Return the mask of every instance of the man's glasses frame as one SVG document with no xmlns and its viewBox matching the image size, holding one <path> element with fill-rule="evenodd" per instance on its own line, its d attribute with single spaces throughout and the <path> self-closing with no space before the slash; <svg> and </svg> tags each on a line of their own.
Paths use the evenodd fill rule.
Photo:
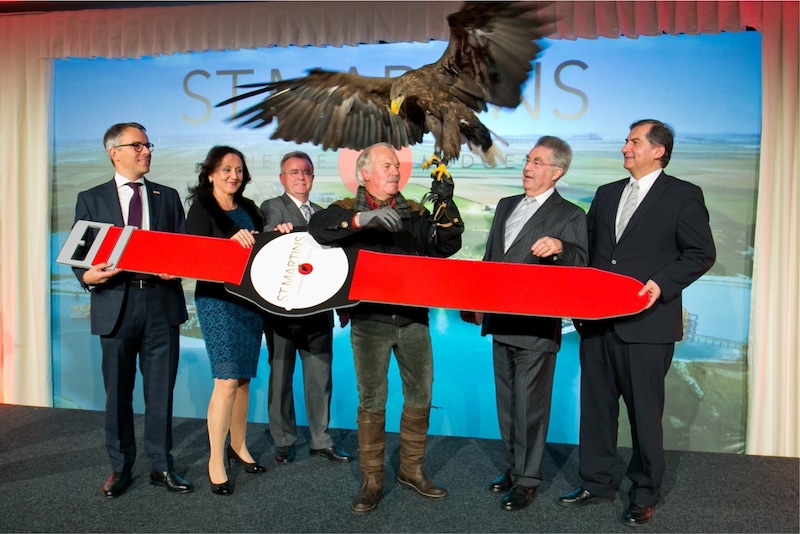
<svg viewBox="0 0 800 534">
<path fill-rule="evenodd" d="M 114 148 L 119 148 L 128 146 L 134 148 L 135 152 L 140 153 L 146 147 L 151 153 L 154 149 L 154 145 L 151 143 L 145 143 L 133 142 L 135 143 L 123 144 L 114 146 Z"/>
<path fill-rule="evenodd" d="M 562 167 L 559 165 L 549 163 L 545 163 L 545 162 L 538 158 L 531 159 L 527 154 L 523 159 L 525 164 L 531 163 L 535 168 L 548 167 Z"/>
</svg>

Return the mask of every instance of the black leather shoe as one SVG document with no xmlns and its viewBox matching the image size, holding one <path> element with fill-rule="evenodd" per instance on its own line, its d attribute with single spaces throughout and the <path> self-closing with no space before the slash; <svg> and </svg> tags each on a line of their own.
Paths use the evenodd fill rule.
<svg viewBox="0 0 800 534">
<path fill-rule="evenodd" d="M 504 496 L 501 502 L 502 509 L 508 511 L 515 511 L 520 510 L 528 506 L 533 501 L 536 492 L 536 488 L 519 485 L 513 485 Z"/>
<path fill-rule="evenodd" d="M 283 447 L 277 447 L 274 457 L 277 463 L 282 464 L 288 464 L 292 462 L 295 457 L 295 451 L 293 446 L 287 446 Z"/>
<path fill-rule="evenodd" d="M 562 506 L 584 506 L 592 504 L 611 503 L 615 499 L 597 496 L 582 488 L 578 488 L 572 492 L 559 497 L 558 504 Z"/>
<path fill-rule="evenodd" d="M 210 471 L 208 474 L 211 492 L 217 495 L 228 496 L 232 495 L 233 489 L 228 479 L 226 481 L 220 484 L 214 483 L 211 479 Z"/>
<path fill-rule="evenodd" d="M 188 493 L 193 491 L 193 485 L 173 471 L 158 472 L 152 471 L 150 475 L 150 483 L 154 485 L 161 485 L 167 488 L 168 491 L 180 493 Z"/>
<path fill-rule="evenodd" d="M 653 513 L 653 506 L 640 505 L 631 503 L 623 515 L 623 523 L 628 526 L 635 527 L 645 525 L 651 521 Z"/>
<path fill-rule="evenodd" d="M 103 493 L 108 498 L 116 498 L 123 494 L 130 485 L 132 481 L 130 472 L 113 472 L 106 481 L 103 487 Z"/>
<path fill-rule="evenodd" d="M 507 471 L 492 481 L 489 487 L 489 490 L 494 493 L 505 493 L 509 491 L 513 485 L 513 483 L 510 474 L 510 470 Z"/>
<path fill-rule="evenodd" d="M 341 463 L 346 463 L 352 461 L 353 457 L 348 453 L 333 446 L 322 449 L 310 449 L 310 454 L 327 458 L 329 461 Z"/>
<path fill-rule="evenodd" d="M 245 472 L 252 474 L 259 474 L 264 472 L 267 470 L 265 468 L 256 462 L 250 463 L 246 462 L 235 452 L 230 444 L 229 444 L 226 451 L 226 455 L 228 462 L 228 467 L 230 467 L 231 458 L 237 460 L 241 465 Z"/>
</svg>

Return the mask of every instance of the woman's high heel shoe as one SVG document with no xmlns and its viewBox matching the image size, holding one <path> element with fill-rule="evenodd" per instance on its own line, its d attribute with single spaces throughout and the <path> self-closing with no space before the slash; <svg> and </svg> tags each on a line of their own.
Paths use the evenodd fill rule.
<svg viewBox="0 0 800 534">
<path fill-rule="evenodd" d="M 219 495 L 227 496 L 232 495 L 233 491 L 232 487 L 230 484 L 229 479 L 220 484 L 216 484 L 211 480 L 210 471 L 208 475 L 211 491 L 213 493 Z"/>
<path fill-rule="evenodd" d="M 237 460 L 242 466 L 245 472 L 252 474 L 264 473 L 266 469 L 262 466 L 255 462 L 251 463 L 246 462 L 242 460 L 229 444 L 227 448 L 226 454 L 228 461 L 229 468 L 231 459 Z"/>
</svg>

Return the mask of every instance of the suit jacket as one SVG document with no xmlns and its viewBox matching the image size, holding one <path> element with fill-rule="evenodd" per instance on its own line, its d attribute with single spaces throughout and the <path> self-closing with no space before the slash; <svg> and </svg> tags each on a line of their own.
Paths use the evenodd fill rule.
<svg viewBox="0 0 800 534">
<path fill-rule="evenodd" d="M 498 204 L 487 242 L 484 261 L 495 261 L 512 263 L 583 266 L 588 263 L 588 252 L 586 224 L 586 216 L 581 208 L 563 199 L 558 192 L 554 192 L 525 224 L 508 250 L 504 252 L 505 223 L 524 195 L 518 195 L 501 199 Z M 485 314 L 481 335 L 491 334 L 498 341 L 526 349 L 557 352 L 560 346 L 561 334 L 561 319 L 517 315 Z M 532 254 L 531 247 L 536 240 L 546 236 L 560 239 L 563 245 L 561 254 L 547 258 L 540 258 Z M 509 291 L 513 291 L 514 284 L 535 284 L 537 280 L 513 280 L 504 282 L 509 284 Z"/>
<path fill-rule="evenodd" d="M 635 315 L 599 322 L 580 322 L 576 325 L 582 334 L 611 325 L 623 341 L 629 343 L 669 343 L 679 341 L 683 334 L 682 306 L 681 291 L 710 269 L 715 261 L 715 247 L 709 224 L 709 215 L 705 205 L 702 190 L 697 186 L 668 175 L 662 172 L 631 218 L 618 243 L 615 237 L 616 212 L 624 189 L 630 179 L 625 179 L 602 186 L 598 189 L 587 216 L 590 258 L 590 266 L 633 277 L 644 283 L 651 278 L 661 288 L 661 295 L 651 308 Z"/>
<path fill-rule="evenodd" d="M 308 225 L 299 208 L 288 194 L 284 193 L 283 195 L 264 201 L 261 205 L 261 211 L 266 221 L 265 227 L 266 231 L 272 231 L 277 225 L 282 223 L 291 222 L 294 227 L 307 227 Z M 312 213 L 323 210 L 322 206 L 312 202 L 309 202 L 312 208 Z"/>
<path fill-rule="evenodd" d="M 91 293 L 91 333 L 97 335 L 106 335 L 111 333 L 119 320 L 122 308 L 129 286 L 128 282 L 133 274 L 129 272 L 123 272 L 111 278 L 109 282 L 93 289 Z M 122 227 L 124 222 L 114 179 L 78 194 L 76 206 L 75 219 L 111 224 Z M 149 208 L 150 230 L 179 233 L 185 233 L 185 223 L 184 212 L 180 198 L 176 190 L 150 181 L 145 180 Z M 158 279 L 155 287 L 170 326 L 177 326 L 188 319 L 182 286 L 180 280 L 165 281 Z M 83 287 L 88 288 L 82 279 L 85 269 L 73 268 L 74 273 Z"/>
<path fill-rule="evenodd" d="M 265 219 L 265 231 L 272 231 L 278 224 L 291 222 L 295 228 L 307 227 L 308 224 L 299 208 L 288 194 L 284 193 L 280 196 L 266 200 L 261 205 L 261 211 Z M 273 326 L 298 326 L 302 325 L 310 327 L 315 324 L 320 330 L 332 328 L 334 324 L 332 310 L 306 317 L 290 318 L 270 315 L 269 320 Z M 313 202 L 309 202 L 312 208 L 312 214 L 321 211 L 323 207 Z"/>
</svg>

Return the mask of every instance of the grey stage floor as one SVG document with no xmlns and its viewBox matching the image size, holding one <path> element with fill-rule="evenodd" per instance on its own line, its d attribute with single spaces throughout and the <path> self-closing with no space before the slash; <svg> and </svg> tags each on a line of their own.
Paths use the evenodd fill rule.
<svg viewBox="0 0 800 534">
<path fill-rule="evenodd" d="M 338 465 L 317 457 L 309 457 L 306 439 L 300 440 L 296 462 L 279 466 L 272 459 L 273 446 L 265 424 L 250 424 L 248 442 L 252 453 L 268 468 L 265 474 L 250 476 L 234 465 L 230 473 L 236 492 L 230 498 L 211 494 L 205 472 L 208 451 L 204 419 L 175 419 L 175 469 L 196 484 L 195 492 L 185 495 L 170 494 L 148 482 L 149 468 L 141 440 L 143 417 L 136 416 L 140 452 L 131 489 L 118 499 L 106 500 L 100 490 L 110 471 L 103 444 L 102 412 L 0 405 L 0 532 L 631 532 L 619 519 L 627 504 L 627 483 L 623 481 L 615 503 L 573 510 L 557 506 L 556 498 L 577 485 L 577 446 L 549 444 L 544 464 L 544 480 L 532 505 L 520 512 L 506 512 L 500 509 L 500 496 L 488 492 L 487 484 L 504 469 L 500 442 L 495 440 L 434 436 L 429 440 L 425 472 L 450 491 L 444 500 L 427 500 L 392 483 L 398 465 L 397 434 L 387 435 L 386 492 L 376 511 L 361 516 L 350 511 L 349 503 L 361 480 L 357 463 Z M 644 532 L 800 532 L 799 459 L 668 451 L 664 494 L 651 524 L 636 530 Z M 354 430 L 332 430 L 337 445 L 356 453 L 357 437 Z M 623 450 L 617 467 L 620 480 L 631 450 Z"/>
</svg>

